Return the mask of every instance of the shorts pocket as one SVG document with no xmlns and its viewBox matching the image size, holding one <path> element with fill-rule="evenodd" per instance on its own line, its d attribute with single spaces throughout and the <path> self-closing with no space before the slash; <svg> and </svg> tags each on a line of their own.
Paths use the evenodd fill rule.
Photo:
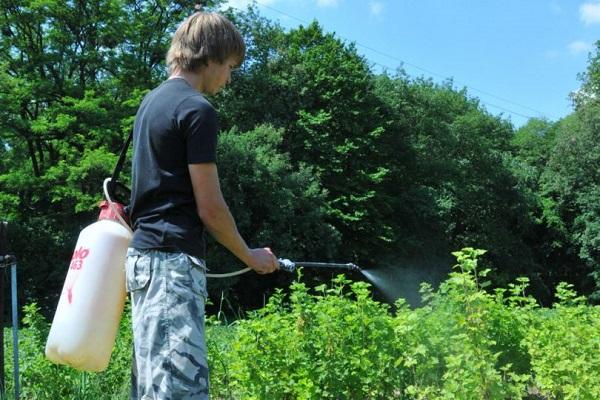
<svg viewBox="0 0 600 400">
<path fill-rule="evenodd" d="M 146 288 L 151 279 L 151 257 L 142 253 L 134 252 L 128 255 L 126 262 L 126 286 L 127 292 L 132 292 Z"/>
<path fill-rule="evenodd" d="M 190 269 L 190 274 L 192 278 L 192 289 L 195 294 L 202 296 L 205 300 L 208 296 L 206 277 L 205 269 L 192 266 L 191 271 Z"/>
<path fill-rule="evenodd" d="M 198 258 L 193 256 L 188 255 L 188 257 L 192 267 L 190 272 L 193 280 L 193 288 L 196 293 L 204 297 L 204 299 L 208 298 L 206 275 L 207 269 L 204 260 Z"/>
<path fill-rule="evenodd" d="M 193 267 L 205 272 L 207 271 L 207 268 L 205 264 L 204 260 L 198 258 L 194 256 L 188 255 L 187 256 L 192 264 Z"/>
</svg>

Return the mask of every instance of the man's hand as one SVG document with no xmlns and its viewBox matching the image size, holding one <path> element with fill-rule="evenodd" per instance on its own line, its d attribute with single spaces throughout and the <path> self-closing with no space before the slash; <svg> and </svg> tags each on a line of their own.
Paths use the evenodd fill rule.
<svg viewBox="0 0 600 400">
<path fill-rule="evenodd" d="M 279 264 L 277 259 L 272 252 L 270 248 L 257 248 L 253 249 L 250 249 L 250 257 L 247 262 L 247 265 L 252 269 L 259 274 L 264 274 L 271 273 L 279 269 Z"/>
</svg>

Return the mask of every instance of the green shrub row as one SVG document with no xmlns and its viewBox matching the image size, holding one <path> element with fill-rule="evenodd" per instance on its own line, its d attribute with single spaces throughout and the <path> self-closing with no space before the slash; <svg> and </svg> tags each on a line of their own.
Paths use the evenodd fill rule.
<svg viewBox="0 0 600 400">
<path fill-rule="evenodd" d="M 525 295 L 529 280 L 521 278 L 507 288 L 489 290 L 486 276 L 490 270 L 478 270 L 477 259 L 484 251 L 467 248 L 454 254 L 459 262 L 446 281 L 435 291 L 427 285 L 422 286 L 423 306 L 412 310 L 403 300 L 397 301 L 393 314 L 389 306 L 373 301 L 368 283 L 350 282 L 343 276 L 338 276 L 330 287 L 323 285 L 311 291 L 300 280 L 293 284 L 289 297 L 279 293 L 271 298 L 266 307 L 233 324 L 230 338 L 222 343 L 211 338 L 213 392 L 220 398 L 263 399 L 526 399 L 600 399 L 600 307 L 591 307 L 566 284 L 557 286 L 557 303 L 550 309 L 540 308 L 532 297 Z"/>
<path fill-rule="evenodd" d="M 478 270 L 477 259 L 483 251 L 468 248 L 456 253 L 458 263 L 446 281 L 436 290 L 427 285 L 422 286 L 423 306 L 412 310 L 403 300 L 397 301 L 394 308 L 374 301 L 368 283 L 349 281 L 341 274 L 331 284 L 310 289 L 298 278 L 287 295 L 280 292 L 273 296 L 265 307 L 231 324 L 224 324 L 215 317 L 208 318 L 207 340 L 209 348 L 212 399 L 457 399 L 600 399 L 600 307 L 587 306 L 583 297 L 578 297 L 569 284 L 560 284 L 556 291 L 557 303 L 551 308 L 541 308 L 526 292 L 528 281 L 523 277 L 507 287 L 490 290 L 486 276 L 490 270 Z M 131 343 L 128 317 L 124 318 L 109 370 L 99 374 L 81 373 L 66 367 L 51 364 L 44 359 L 43 350 L 49 325 L 40 315 L 36 305 L 26 306 L 20 341 L 21 395 L 28 399 L 128 399 Z M 7 338 L 5 345 L 7 360 L 7 394 L 11 391 L 12 364 L 10 342 Z"/>
</svg>

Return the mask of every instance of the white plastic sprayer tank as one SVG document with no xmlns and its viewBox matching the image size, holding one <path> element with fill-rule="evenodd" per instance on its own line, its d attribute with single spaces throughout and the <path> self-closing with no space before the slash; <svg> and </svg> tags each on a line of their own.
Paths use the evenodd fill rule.
<svg viewBox="0 0 600 400">
<path fill-rule="evenodd" d="M 45 353 L 47 358 L 55 363 L 66 364 L 79 370 L 94 371 L 102 371 L 108 367 L 126 298 L 124 264 L 128 245 L 132 236 L 131 230 L 122 221 L 123 210 L 121 204 L 104 201 L 101 205 L 100 220 L 88 226 L 80 233 L 69 268 L 47 341 Z"/>
</svg>

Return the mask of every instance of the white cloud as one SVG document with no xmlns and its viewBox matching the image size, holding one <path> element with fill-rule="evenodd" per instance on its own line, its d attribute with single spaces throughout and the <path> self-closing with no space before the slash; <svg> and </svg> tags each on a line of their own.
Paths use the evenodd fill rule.
<svg viewBox="0 0 600 400">
<path fill-rule="evenodd" d="M 578 54 L 583 53 L 587 53 L 592 50 L 593 47 L 592 44 L 583 41 L 577 40 L 579 41 L 574 41 L 572 42 L 567 46 L 570 53 L 575 55 Z"/>
<path fill-rule="evenodd" d="M 320 7 L 334 7 L 338 5 L 338 0 L 317 0 L 317 5 Z"/>
<path fill-rule="evenodd" d="M 369 6 L 370 12 L 372 16 L 380 16 L 384 8 L 384 4 L 380 1 L 377 1 L 373 0 L 369 2 Z"/>
<path fill-rule="evenodd" d="M 588 2 L 581 5 L 579 10 L 580 12 L 580 17 L 583 22 L 587 25 L 596 23 L 600 23 L 600 2 L 596 1 L 594 2 Z"/>
</svg>

